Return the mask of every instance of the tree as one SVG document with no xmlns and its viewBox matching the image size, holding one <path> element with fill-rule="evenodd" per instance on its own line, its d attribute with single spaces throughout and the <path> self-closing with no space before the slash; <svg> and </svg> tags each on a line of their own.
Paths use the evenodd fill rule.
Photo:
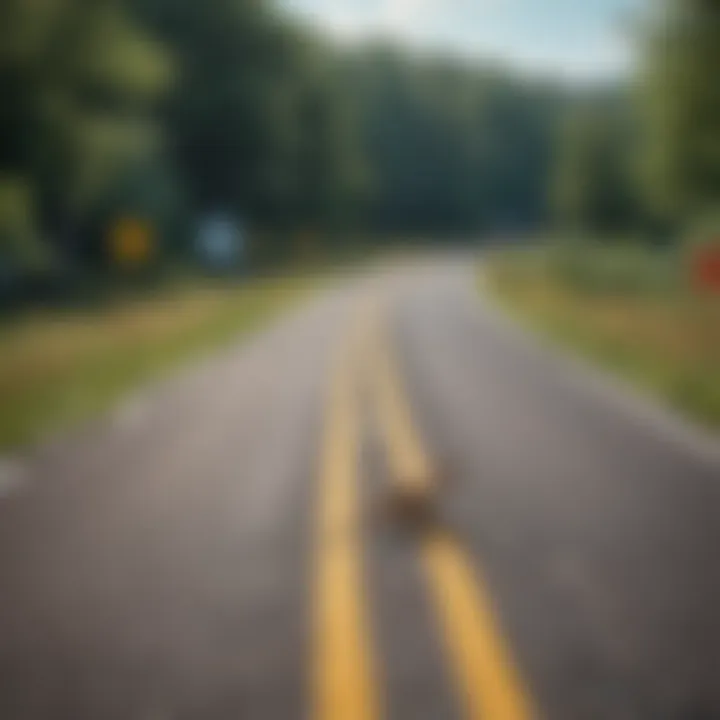
<svg viewBox="0 0 720 720">
<path fill-rule="evenodd" d="M 351 71 L 346 84 L 358 98 L 361 143 L 371 174 L 373 191 L 369 218 L 372 229 L 387 234 L 462 235 L 537 227 L 546 218 L 546 190 L 551 159 L 550 145 L 559 113 L 558 93 L 550 84 L 531 85 L 509 74 L 439 57 L 413 57 L 387 46 L 377 45 L 360 49 L 350 58 Z"/>
<path fill-rule="evenodd" d="M 10 183 L 24 185 L 31 211 L 38 236 L 53 244 L 59 254 L 79 256 L 102 239 L 86 235 L 84 223 L 130 165 L 151 157 L 159 149 L 162 133 L 153 112 L 155 102 L 170 81 L 170 60 L 131 18 L 122 0 L 59 0 L 47 3 L 25 3 L 21 0 L 8 0 L 3 7 L 7 24 L 3 28 L 10 41 L 2 56 L 3 97 L 4 103 L 2 171 L 14 178 Z"/>
<path fill-rule="evenodd" d="M 720 94 L 717 81 L 717 70 L 720 65 L 720 4 L 715 0 L 666 0 L 652 19 L 647 39 L 645 77 L 643 88 L 646 136 L 642 163 L 644 186 L 650 208 L 656 216 L 677 223 L 716 207 L 720 197 Z"/>
<path fill-rule="evenodd" d="M 628 147 L 631 137 L 623 114 L 606 97 L 588 104 L 584 103 L 570 112 L 560 135 L 557 151 L 557 162 L 552 194 L 556 222 L 563 229 L 583 234 L 610 234 L 626 229 L 633 219 L 634 203 Z"/>
</svg>

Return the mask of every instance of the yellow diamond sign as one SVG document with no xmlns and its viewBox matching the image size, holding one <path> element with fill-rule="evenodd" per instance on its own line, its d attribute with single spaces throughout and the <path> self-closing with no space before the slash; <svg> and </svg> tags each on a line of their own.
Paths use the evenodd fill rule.
<svg viewBox="0 0 720 720">
<path fill-rule="evenodd" d="M 147 265 L 153 255 L 155 247 L 155 240 L 152 226 L 147 222 L 141 219 L 133 217 L 125 217 L 118 220 L 111 226 L 109 236 L 109 246 L 111 258 L 115 264 L 127 268 L 135 268 Z"/>
</svg>

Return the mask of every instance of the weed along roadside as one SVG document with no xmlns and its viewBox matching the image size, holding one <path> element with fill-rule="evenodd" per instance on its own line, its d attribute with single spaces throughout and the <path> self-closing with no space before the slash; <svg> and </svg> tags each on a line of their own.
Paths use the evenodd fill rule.
<svg viewBox="0 0 720 720">
<path fill-rule="evenodd" d="M 720 427 L 720 295 L 698 291 L 690 281 L 687 267 L 676 254 L 645 249 L 595 247 L 569 254 L 559 249 L 536 249 L 495 254 L 483 266 L 484 287 L 509 311 L 530 326 L 650 391 L 683 413 L 712 427 Z"/>
<path fill-rule="evenodd" d="M 150 297 L 127 298 L 102 309 L 77 311 L 57 310 L 29 316 L 0 328 L 0 450 L 15 449 L 37 440 L 48 434 L 86 419 L 107 408 L 129 391 L 202 354 L 251 332 L 308 297 L 322 281 L 320 274 L 299 274 L 253 280 L 239 285 L 220 282 L 163 290 Z"/>
</svg>

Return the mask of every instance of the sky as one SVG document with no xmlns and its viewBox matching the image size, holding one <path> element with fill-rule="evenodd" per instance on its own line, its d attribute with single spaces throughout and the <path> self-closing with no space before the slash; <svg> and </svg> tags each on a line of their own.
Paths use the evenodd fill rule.
<svg viewBox="0 0 720 720">
<path fill-rule="evenodd" d="M 357 42 L 375 36 L 390 38 L 419 49 L 448 51 L 463 56 L 488 58 L 534 74 L 551 76 L 569 80 L 589 81 L 613 79 L 627 75 L 632 65 L 632 27 L 640 12 L 652 0 L 279 0 L 283 6 L 308 18 L 342 42 Z"/>
</svg>

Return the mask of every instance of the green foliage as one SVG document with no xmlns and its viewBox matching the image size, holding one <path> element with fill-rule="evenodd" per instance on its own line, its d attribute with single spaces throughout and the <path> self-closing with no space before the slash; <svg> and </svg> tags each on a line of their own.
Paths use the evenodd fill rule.
<svg viewBox="0 0 720 720">
<path fill-rule="evenodd" d="M 694 295 L 683 281 L 683 265 L 679 252 L 638 247 L 614 247 L 598 243 L 585 245 L 581 252 L 574 242 L 568 246 L 533 251 L 501 252 L 484 264 L 481 273 L 483 285 L 497 295 L 502 302 L 537 329 L 657 394 L 697 419 L 720 427 L 720 306 L 715 298 Z"/>
<path fill-rule="evenodd" d="M 49 248 L 41 242 L 35 222 L 35 209 L 30 189 L 27 183 L 18 178 L 6 177 L 0 179 L 0 267 L 6 265 L 11 272 L 41 272 L 47 270 L 50 263 Z"/>
<path fill-rule="evenodd" d="M 720 96 L 718 92 L 717 71 L 720 66 L 720 7 L 715 0 L 664 0 L 655 14 L 648 33 L 645 81 L 641 86 L 645 113 L 644 125 L 646 132 L 642 162 L 644 186 L 649 205 L 656 216 L 679 222 L 688 221 L 720 204 Z"/>
<path fill-rule="evenodd" d="M 274 213 L 292 200 L 300 184 L 294 166 L 297 151 L 299 103 L 308 51 L 303 39 L 279 24 L 259 3 L 210 0 L 204 2 L 155 0 L 137 3 L 138 12 L 172 50 L 179 62 L 178 80 L 167 115 L 168 129 L 173 139 L 177 163 L 200 207 L 226 206 L 243 214 L 261 215 Z"/>
<path fill-rule="evenodd" d="M 97 211 L 129 166 L 148 160 L 160 151 L 163 130 L 154 115 L 154 105 L 167 89 L 173 75 L 169 56 L 132 20 L 122 0 L 49 0 L 39 3 L 26 3 L 22 0 L 9 0 L 2 6 L 6 24 L 2 27 L 9 41 L 0 60 L 4 108 L 1 121 L 0 171 L 12 172 L 27 189 L 27 195 L 32 198 L 32 218 L 27 220 L 36 248 L 34 255 L 71 259 L 92 242 L 85 235 L 88 219 Z"/>
<path fill-rule="evenodd" d="M 291 276 L 275 276 L 237 286 L 219 284 L 165 289 L 159 296 L 122 302 L 90 312 L 56 314 L 50 317 L 39 315 L 21 319 L 0 329 L 0 448 L 17 447 L 58 428 L 81 420 L 105 409 L 128 391 L 187 361 L 253 330 L 292 305 L 305 299 L 323 279 L 321 275 L 297 274 Z"/>
<path fill-rule="evenodd" d="M 604 293 L 618 295 L 677 292 L 685 286 L 683 255 L 674 248 L 654 249 L 635 243 L 621 244 L 608 247 L 607 243 L 586 241 L 563 242 L 552 245 L 547 253 L 542 256 L 548 276 L 580 293 Z"/>
<path fill-rule="evenodd" d="M 219 210 L 235 215 L 269 246 L 253 253 L 266 258 L 305 254 L 310 243 L 318 254 L 351 232 L 379 236 L 444 237 L 537 231 L 554 218 L 564 229 L 612 237 L 639 223 L 638 174 L 649 202 L 653 221 L 666 227 L 717 208 L 720 183 L 720 102 L 712 71 L 719 62 L 718 5 L 707 0 L 667 0 L 648 33 L 644 115 L 636 116 L 623 88 L 576 90 L 473 63 L 434 56 L 419 56 L 377 43 L 350 49 L 334 47 L 263 0 L 4 0 L 0 9 L 0 171 L 26 188 L 24 229 L 11 233 L 26 256 L 56 259 L 87 268 L 102 250 L 104 223 L 134 207 L 151 207 L 166 240 L 196 213 Z M 182 251 L 183 241 L 164 242 L 170 256 Z M 641 174 L 633 165 L 636 146 L 642 146 Z"/>
<path fill-rule="evenodd" d="M 630 134 L 626 117 L 604 98 L 573 108 L 566 118 L 559 141 L 554 179 L 551 189 L 555 220 L 560 228 L 578 233 L 613 234 L 627 228 L 634 220 L 636 202 L 632 185 L 632 169 L 628 161 Z"/>
<path fill-rule="evenodd" d="M 353 88 L 358 100 L 362 146 L 371 174 L 373 192 L 369 204 L 369 224 L 372 229 L 386 233 L 449 234 L 535 227 L 546 218 L 545 191 L 550 164 L 549 145 L 562 96 L 552 85 L 529 86 L 511 76 L 437 58 L 412 58 L 383 46 L 369 46 L 356 53 L 349 61 L 347 85 Z"/>
</svg>

